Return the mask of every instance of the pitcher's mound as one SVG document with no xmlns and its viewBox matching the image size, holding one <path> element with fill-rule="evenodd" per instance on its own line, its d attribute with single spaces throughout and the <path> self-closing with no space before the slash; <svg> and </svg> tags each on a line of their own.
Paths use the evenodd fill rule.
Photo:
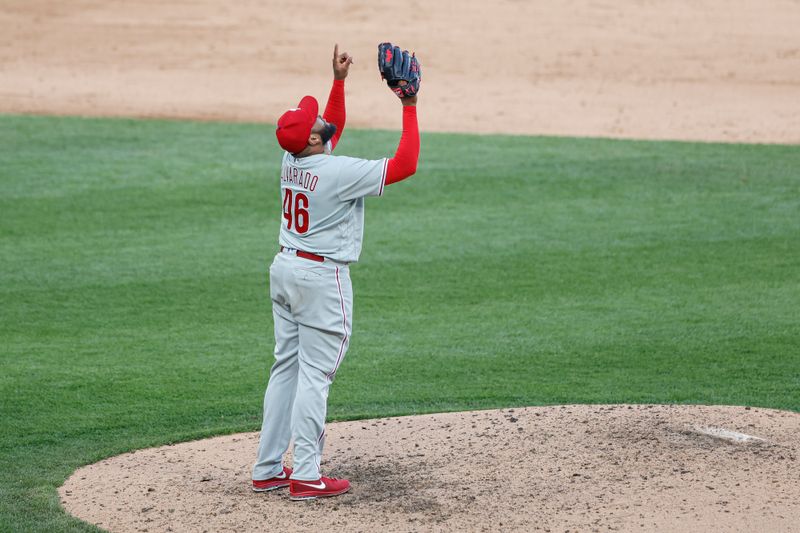
<svg viewBox="0 0 800 533">
<path fill-rule="evenodd" d="M 756 408 L 688 406 L 593 406 L 579 405 L 440 414 L 328 424 L 323 470 L 326 475 L 348 478 L 354 486 L 349 494 L 325 500 L 292 503 L 285 490 L 255 494 L 250 487 L 250 470 L 259 438 L 256 433 L 240 434 L 134 452 L 79 469 L 60 490 L 63 506 L 77 517 L 111 531 L 350 531 L 605 531 L 609 530 L 690 531 L 798 531 L 800 527 L 800 414 Z"/>
</svg>

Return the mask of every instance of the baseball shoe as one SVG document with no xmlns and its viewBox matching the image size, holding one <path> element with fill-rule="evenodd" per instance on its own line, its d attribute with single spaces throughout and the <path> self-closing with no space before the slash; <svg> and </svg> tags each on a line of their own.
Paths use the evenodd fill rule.
<svg viewBox="0 0 800 533">
<path fill-rule="evenodd" d="M 263 480 L 252 480 L 252 489 L 256 492 L 266 492 L 286 487 L 290 485 L 289 477 L 292 473 L 292 468 L 284 467 L 282 472 L 278 476 Z"/>
<path fill-rule="evenodd" d="M 346 493 L 350 490 L 350 484 L 348 480 L 332 478 L 322 477 L 316 481 L 310 481 L 290 480 L 290 499 L 296 501 L 336 496 Z"/>
</svg>

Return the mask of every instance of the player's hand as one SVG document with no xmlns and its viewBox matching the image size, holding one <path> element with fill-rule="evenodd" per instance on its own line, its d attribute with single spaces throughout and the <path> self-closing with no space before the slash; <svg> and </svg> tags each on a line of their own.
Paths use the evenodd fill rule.
<svg viewBox="0 0 800 533">
<path fill-rule="evenodd" d="M 417 102 L 418 94 L 413 94 L 415 95 L 401 97 L 400 100 L 403 106 L 416 106 Z M 408 83 L 402 80 L 398 83 L 401 87 Z"/>
<path fill-rule="evenodd" d="M 333 69 L 334 79 L 339 80 L 344 80 L 347 76 L 349 71 L 349 67 L 353 62 L 353 58 L 346 52 L 339 55 L 338 44 L 335 44 L 332 63 Z"/>
</svg>

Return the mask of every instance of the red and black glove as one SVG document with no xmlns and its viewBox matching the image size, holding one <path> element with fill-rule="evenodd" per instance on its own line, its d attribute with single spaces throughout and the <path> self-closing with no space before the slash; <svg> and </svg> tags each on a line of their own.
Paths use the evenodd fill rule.
<svg viewBox="0 0 800 533">
<path fill-rule="evenodd" d="M 421 67 L 415 55 L 388 42 L 378 44 L 378 68 L 382 77 L 397 96 L 403 98 L 416 95 L 419 90 L 421 78 Z"/>
</svg>

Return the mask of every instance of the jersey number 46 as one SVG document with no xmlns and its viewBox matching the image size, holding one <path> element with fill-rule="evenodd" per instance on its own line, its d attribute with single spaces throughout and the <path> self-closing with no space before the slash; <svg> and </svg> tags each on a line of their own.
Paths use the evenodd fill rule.
<svg viewBox="0 0 800 533">
<path fill-rule="evenodd" d="M 308 232 L 309 220 L 309 214 L 307 209 L 309 205 L 309 200 L 307 196 L 300 192 L 293 194 L 293 190 L 286 188 L 283 200 L 283 216 L 287 222 L 287 229 L 291 231 L 294 224 L 295 232 L 302 234 Z"/>
</svg>

